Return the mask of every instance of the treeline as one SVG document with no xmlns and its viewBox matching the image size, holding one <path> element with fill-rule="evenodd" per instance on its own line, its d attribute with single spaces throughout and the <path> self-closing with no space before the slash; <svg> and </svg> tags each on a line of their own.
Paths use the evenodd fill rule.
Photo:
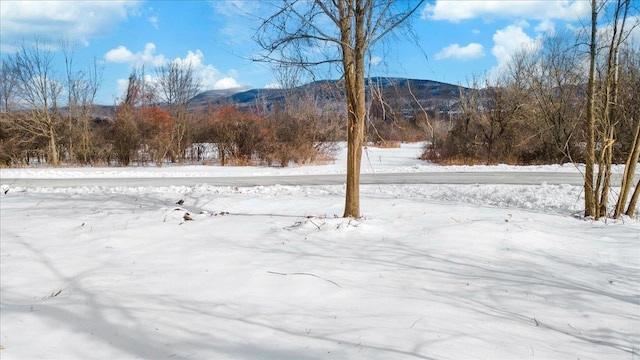
<svg viewBox="0 0 640 360">
<path fill-rule="evenodd" d="M 575 162 L 584 163 L 586 159 L 587 125 L 588 54 L 578 40 L 565 33 L 546 38 L 539 49 L 524 49 L 516 54 L 504 69 L 494 78 L 483 82 L 475 81 L 468 90 L 461 91 L 460 102 L 455 112 L 450 115 L 450 119 L 438 121 L 431 142 L 422 157 L 439 163 L 486 164 L 506 163 L 513 164 L 541 164 Z M 610 147 L 612 163 L 624 163 L 635 145 L 640 119 L 640 44 L 619 47 L 616 53 L 616 64 L 612 64 L 606 48 L 598 53 L 595 84 L 595 109 L 597 120 L 597 149 L 600 156 L 608 156 L 602 150 Z M 615 71 L 615 102 L 612 88 L 613 80 L 611 71 Z"/>
<path fill-rule="evenodd" d="M 260 164 L 286 166 L 292 162 L 302 164 L 324 161 L 334 156 L 335 143 L 343 138 L 344 128 L 343 115 L 324 105 L 310 93 L 289 95 L 284 103 L 268 111 L 260 107 L 258 101 L 252 110 L 240 110 L 231 104 L 196 110 L 190 108 L 190 100 L 199 93 L 201 87 L 190 66 L 173 62 L 157 68 L 153 77 L 138 69 L 131 72 L 126 93 L 111 116 L 96 116 L 97 110 L 93 103 L 99 84 L 99 69 L 96 65 L 85 71 L 75 71 L 70 53 L 64 52 L 67 67 L 64 78 L 58 77 L 53 65 L 54 54 L 40 46 L 32 47 L 22 46 L 18 53 L 2 61 L 2 106 L 0 114 L 0 161 L 3 166 L 24 166 L 32 164 L 61 165 L 95 165 L 118 166 L 175 163 L 211 163 L 241 165 Z"/>
<path fill-rule="evenodd" d="M 113 113 L 101 116 L 93 104 L 100 81 L 100 68 L 95 64 L 85 69 L 76 69 L 71 51 L 63 51 L 66 68 L 61 72 L 54 68 L 54 54 L 41 46 L 23 47 L 15 54 L 3 59 L 0 116 L 0 164 L 4 166 L 23 166 L 33 164 L 126 166 L 131 164 L 200 163 L 227 165 L 260 164 L 286 166 L 292 162 L 301 164 L 317 162 L 331 157 L 337 141 L 346 140 L 346 118 L 340 84 L 327 82 L 320 91 L 311 87 L 291 86 L 292 91 L 284 91 L 284 101 L 266 107 L 258 98 L 254 107 L 240 109 L 231 104 L 194 109 L 189 102 L 202 89 L 190 66 L 174 62 L 154 69 L 153 77 L 140 68 L 131 73 L 126 92 Z M 422 159 L 445 164 L 534 164 L 585 162 L 588 70 L 588 56 L 581 38 L 564 33 L 547 37 L 537 49 L 525 49 L 515 54 L 507 66 L 488 80 L 476 80 L 468 87 L 460 87 L 459 97 L 428 98 L 419 88 L 412 89 L 411 81 L 377 83 L 371 80 L 367 93 L 368 105 L 366 135 L 368 142 L 383 146 L 394 146 L 403 141 L 427 141 Z M 608 48 L 602 46 L 597 56 L 595 107 L 598 119 L 596 144 L 598 157 L 609 157 L 612 163 L 624 163 L 635 147 L 640 118 L 640 46 L 624 41 L 617 49 L 614 67 Z"/>
<path fill-rule="evenodd" d="M 290 87 L 282 90 L 284 100 L 266 105 L 266 99 L 257 98 L 254 106 L 240 108 L 232 104 L 217 104 L 206 107 L 192 106 L 191 101 L 201 90 L 201 85 L 188 64 L 173 62 L 154 69 L 152 74 L 145 73 L 145 68 L 134 69 L 129 77 L 126 91 L 115 107 L 95 106 L 94 102 L 100 83 L 100 68 L 95 63 L 85 69 L 78 69 L 73 60 L 73 53 L 63 46 L 64 72 L 54 66 L 56 54 L 37 44 L 32 47 L 22 46 L 16 54 L 2 59 L 2 73 L 0 119 L 0 165 L 16 167 L 34 165 L 58 166 L 63 165 L 78 166 L 87 165 L 110 166 L 182 164 L 259 165 L 287 166 L 291 163 L 304 164 L 328 161 L 334 157 L 338 142 L 346 140 L 346 115 L 344 107 L 344 95 L 339 82 L 318 83 L 313 86 L 297 86 L 297 79 L 285 79 Z M 381 146 L 397 146 L 402 141 L 421 141 L 426 139 L 426 124 L 435 114 L 431 109 L 429 116 L 399 87 L 390 86 L 384 94 L 381 88 L 372 87 L 369 94 L 369 111 L 366 140 Z"/>
</svg>

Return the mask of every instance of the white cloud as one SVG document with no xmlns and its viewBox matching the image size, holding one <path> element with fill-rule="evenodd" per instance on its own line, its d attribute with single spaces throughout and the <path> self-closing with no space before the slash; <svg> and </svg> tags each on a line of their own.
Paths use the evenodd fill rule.
<svg viewBox="0 0 640 360">
<path fill-rule="evenodd" d="M 213 89 L 219 90 L 223 89 L 236 88 L 241 86 L 237 83 L 236 80 L 231 77 L 225 77 L 215 82 Z"/>
<path fill-rule="evenodd" d="M 126 20 L 129 15 L 136 14 L 141 4 L 141 1 L 40 1 L 36 2 L 28 1 L 0 1 L 0 22 L 2 29 L 0 36 L 1 52 L 12 51 L 16 43 L 37 37 L 45 41 L 57 41 L 62 38 L 78 42 L 86 46 L 91 38 L 105 36 L 112 32 L 119 22 Z"/>
<path fill-rule="evenodd" d="M 536 32 L 542 33 L 550 35 L 554 35 L 555 33 L 555 23 L 552 21 L 547 19 L 542 21 L 534 28 Z"/>
<path fill-rule="evenodd" d="M 187 54 L 184 58 L 177 58 L 172 61 L 176 63 L 183 66 L 190 66 L 194 69 L 204 67 L 203 63 L 204 55 L 201 50 L 198 49 L 194 52 L 189 50 Z"/>
<path fill-rule="evenodd" d="M 625 32 L 629 32 L 627 42 L 629 44 L 634 44 L 631 46 L 640 46 L 640 16 L 636 15 L 631 15 L 633 16 L 628 16 L 625 20 Z M 601 24 L 598 30 L 599 34 L 605 38 L 610 39 L 612 34 L 613 28 L 613 22 L 606 24 Z M 618 30 L 619 32 L 622 25 L 622 20 L 619 20 L 618 25 Z"/>
<path fill-rule="evenodd" d="M 436 0 L 436 2 L 427 4 L 422 11 L 421 19 L 445 20 L 455 22 L 468 19 L 481 18 L 493 19 L 497 18 L 504 19 L 522 18 L 539 20 L 556 19 L 575 21 L 588 15 L 590 7 L 589 2 L 580 0 L 532 0 L 528 1 L 516 0 L 467 0 L 462 3 L 458 1 Z"/>
<path fill-rule="evenodd" d="M 242 86 L 235 79 L 238 75 L 235 70 L 229 70 L 226 74 L 222 74 L 217 68 L 210 64 L 205 64 L 205 56 L 201 50 L 198 49 L 194 51 L 188 51 L 186 56 L 183 58 L 176 58 L 171 61 L 183 66 L 191 66 L 195 78 L 200 80 L 202 85 L 202 90 L 225 89 L 238 87 Z"/>
<path fill-rule="evenodd" d="M 497 30 L 493 36 L 494 45 L 491 51 L 496 58 L 497 64 L 491 71 L 492 74 L 496 74 L 504 69 L 512 58 L 513 54 L 521 50 L 534 50 L 540 47 L 542 39 L 541 37 L 533 38 L 526 34 L 523 29 L 523 24 L 517 25 L 510 25 L 502 29 Z"/>
<path fill-rule="evenodd" d="M 133 53 L 123 46 L 120 46 L 114 49 L 113 49 L 106 53 L 104 57 L 106 61 L 120 63 L 132 62 L 135 57 Z"/>
<path fill-rule="evenodd" d="M 120 63 L 128 63 L 133 66 L 140 66 L 144 65 L 159 66 L 167 62 L 164 54 L 155 55 L 156 47 L 154 43 L 146 43 L 143 51 L 141 51 L 134 53 L 125 47 L 124 46 L 120 46 L 107 52 L 104 57 L 105 60 L 109 62 Z"/>
<path fill-rule="evenodd" d="M 524 48 L 533 49 L 539 46 L 539 41 L 527 35 L 520 26 L 514 25 L 510 25 L 505 28 L 497 30 L 493 37 L 494 45 L 492 49 L 492 53 L 496 58 L 499 64 L 503 64 L 511 60 L 511 55 L 517 51 Z"/>
<path fill-rule="evenodd" d="M 204 63 L 204 55 L 201 50 L 198 49 L 194 51 L 188 51 L 187 55 L 183 58 L 177 58 L 172 61 L 183 66 L 191 66 L 193 71 L 194 77 L 201 80 L 203 89 L 206 90 L 231 88 L 240 86 L 233 77 L 238 75 L 232 69 L 224 78 L 219 70 L 212 65 Z"/>
<path fill-rule="evenodd" d="M 117 93 L 115 95 L 114 93 L 115 100 L 116 102 L 120 102 L 124 97 L 126 94 L 128 86 L 128 79 L 117 79 L 116 84 L 117 82 L 117 86 L 116 89 Z"/>
<path fill-rule="evenodd" d="M 435 55 L 435 59 L 438 60 L 446 59 L 450 58 L 462 60 L 466 60 L 478 58 L 484 56 L 484 49 L 482 45 L 477 43 L 471 43 L 466 46 L 462 47 L 459 44 L 455 43 L 444 48 L 439 52 Z"/>
<path fill-rule="evenodd" d="M 156 15 L 149 17 L 148 20 L 154 28 L 155 28 L 159 30 L 159 17 Z"/>
<path fill-rule="evenodd" d="M 372 66 L 376 66 L 383 62 L 383 58 L 379 56 L 374 56 L 370 58 L 370 63 Z"/>
<path fill-rule="evenodd" d="M 181 58 L 176 58 L 170 61 L 181 66 L 191 66 L 194 78 L 201 81 L 202 90 L 224 89 L 242 87 L 235 78 L 239 75 L 235 70 L 231 70 L 223 74 L 211 64 L 206 64 L 204 55 L 202 51 L 198 49 L 194 51 L 188 51 L 185 57 Z M 105 54 L 105 60 L 116 63 L 127 63 L 133 66 L 149 65 L 153 67 L 157 67 L 168 63 L 169 61 L 164 54 L 156 54 L 156 46 L 152 43 L 147 43 L 144 50 L 136 53 L 132 52 L 123 46 L 111 50 Z M 121 94 L 126 91 L 127 79 L 118 79 L 118 92 Z M 147 74 L 145 80 L 153 84 L 157 82 L 157 77 Z"/>
<path fill-rule="evenodd" d="M 281 89 L 282 87 L 279 83 L 275 82 L 267 84 L 263 87 L 266 89 Z"/>
</svg>

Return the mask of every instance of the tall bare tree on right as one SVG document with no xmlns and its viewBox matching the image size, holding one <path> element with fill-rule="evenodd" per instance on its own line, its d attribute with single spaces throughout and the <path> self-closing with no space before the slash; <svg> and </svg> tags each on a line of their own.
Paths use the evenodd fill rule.
<svg viewBox="0 0 640 360">
<path fill-rule="evenodd" d="M 597 219 L 607 215 L 608 204 L 611 187 L 611 168 L 618 136 L 617 131 L 625 117 L 619 97 L 620 89 L 620 53 L 634 28 L 640 25 L 637 21 L 628 23 L 635 18 L 629 17 L 632 0 L 618 0 L 610 2 L 591 0 L 591 22 L 589 48 L 589 76 L 587 92 L 587 112 L 585 120 L 586 138 L 586 166 L 584 187 L 585 191 L 585 216 Z M 636 206 L 639 182 L 628 206 L 627 199 L 631 189 L 636 166 L 640 152 L 640 119 L 634 119 L 634 137 L 631 147 L 625 155 L 626 163 L 621 188 L 612 217 L 616 218 L 623 214 L 633 216 Z M 609 30 L 601 32 L 607 37 L 602 38 L 604 53 L 599 55 L 598 37 L 599 31 L 598 16 L 611 5 L 612 13 Z M 604 62 L 599 63 L 602 58 Z"/>
<path fill-rule="evenodd" d="M 259 60 L 294 66 L 307 67 L 330 64 L 340 64 L 339 68 L 344 82 L 344 89 L 346 100 L 348 141 L 346 191 L 344 217 L 361 217 L 359 195 L 360 169 L 364 137 L 366 110 L 365 87 L 365 58 L 371 47 L 408 20 L 424 4 L 423 0 L 413 2 L 388 0 L 319 0 L 309 1 L 285 0 L 276 4 L 271 2 L 275 8 L 271 16 L 264 18 L 255 39 L 266 52 Z M 325 51 L 318 57 L 318 49 Z"/>
</svg>

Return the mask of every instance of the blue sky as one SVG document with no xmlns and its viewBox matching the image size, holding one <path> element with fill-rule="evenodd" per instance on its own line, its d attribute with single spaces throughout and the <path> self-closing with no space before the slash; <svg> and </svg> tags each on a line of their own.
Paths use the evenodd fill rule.
<svg viewBox="0 0 640 360">
<path fill-rule="evenodd" d="M 202 79 L 204 90 L 245 86 L 255 88 L 273 86 L 275 82 L 272 70 L 267 64 L 250 61 L 258 50 L 251 37 L 259 24 L 254 18 L 267 15 L 272 4 L 255 0 L 168 1 L 26 1 L 3 0 L 0 4 L 0 41 L 2 56 L 10 55 L 23 40 L 27 44 L 36 37 L 56 44 L 60 38 L 76 42 L 75 61 L 78 66 L 89 66 L 95 57 L 103 66 L 103 78 L 98 102 L 111 105 L 123 93 L 131 67 L 144 65 L 151 77 L 155 67 L 169 61 L 182 60 L 192 64 L 197 75 Z M 581 29 L 589 17 L 589 2 L 584 0 L 499 1 L 429 1 L 410 22 L 418 37 L 419 46 L 401 36 L 371 50 L 371 75 L 408 77 L 466 84 L 475 76 L 481 77 L 499 69 L 514 51 L 523 46 L 536 46 L 545 32 Z M 338 73 L 317 76 L 336 78 Z M 58 60 L 62 60 L 61 53 L 56 53 Z"/>
</svg>

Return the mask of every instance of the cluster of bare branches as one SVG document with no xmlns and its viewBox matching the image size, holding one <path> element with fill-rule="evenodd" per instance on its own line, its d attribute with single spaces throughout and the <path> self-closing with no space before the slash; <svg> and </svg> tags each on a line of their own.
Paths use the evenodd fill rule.
<svg viewBox="0 0 640 360">
<path fill-rule="evenodd" d="M 252 165 L 256 164 L 275 165 L 285 167 L 292 163 L 301 164 L 309 164 L 328 160 L 334 157 L 343 124 L 335 120 L 335 114 L 322 112 L 322 110 L 304 106 L 304 104 L 298 103 L 295 111 L 279 109 L 268 114 L 262 114 L 255 110 L 241 110 L 232 105 L 210 108 L 203 119 L 193 126 L 195 153 L 207 153 L 206 146 L 212 146 L 219 165 Z M 205 161 L 207 158 L 198 158 Z"/>
<path fill-rule="evenodd" d="M 0 162 L 5 165 L 44 161 L 53 166 L 58 166 L 62 161 L 88 163 L 92 161 L 92 149 L 94 145 L 94 137 L 91 124 L 94 103 L 101 79 L 101 69 L 96 61 L 84 68 L 80 68 L 74 63 L 73 44 L 63 41 L 59 44 L 64 57 L 64 72 L 59 71 L 55 64 L 55 53 L 51 44 L 46 44 L 36 40 L 34 46 L 19 45 L 17 52 L 2 59 L 1 70 L 1 83 L 2 105 L 0 109 Z"/>
<path fill-rule="evenodd" d="M 260 100 L 252 110 L 241 110 L 232 105 L 221 105 L 204 110 L 190 108 L 190 102 L 201 90 L 200 80 L 196 78 L 190 65 L 173 62 L 155 68 L 155 76 L 146 75 L 144 67 L 135 69 L 130 74 L 126 92 L 114 107 L 102 107 L 108 114 L 98 115 L 101 110 L 93 104 L 100 82 L 100 68 L 94 63 L 88 70 L 79 70 L 75 67 L 72 48 L 64 43 L 64 73 L 57 73 L 53 64 L 54 54 L 43 46 L 29 47 L 23 46 L 19 52 L 2 62 L 2 108 L 0 112 L 0 159 L 3 166 L 22 166 L 37 163 L 51 166 L 97 164 L 122 166 L 151 163 L 161 166 L 166 163 L 201 162 L 239 165 L 261 163 L 287 166 L 290 162 L 308 163 L 331 157 L 344 126 L 339 120 L 344 117 L 326 106 L 332 102 L 321 101 L 312 93 L 287 92 L 285 105 L 272 110 L 259 106 Z"/>
<path fill-rule="evenodd" d="M 613 217 L 616 218 L 623 214 L 633 217 L 640 192 L 640 179 L 637 184 L 628 204 L 627 199 L 631 190 L 636 167 L 640 153 L 640 115 L 638 111 L 638 92 L 640 88 L 639 68 L 640 44 L 629 45 L 631 31 L 640 25 L 636 18 L 628 18 L 632 4 L 632 0 L 617 0 L 610 3 L 591 0 L 591 28 L 589 44 L 589 74 L 587 94 L 587 115 L 584 122 L 586 135 L 585 216 L 599 217 L 607 216 L 611 185 L 611 163 L 621 160 L 625 163 L 622 185 L 613 212 Z M 610 28 L 602 32 L 598 38 L 598 15 L 605 13 L 612 5 Z"/>
<path fill-rule="evenodd" d="M 22 138 L 13 140 L 17 145 L 28 142 L 33 143 L 38 142 L 46 144 L 47 150 L 51 164 L 55 166 L 59 164 L 59 156 L 58 152 L 59 140 L 58 134 L 61 121 L 58 115 L 58 108 L 64 85 L 56 77 L 52 52 L 37 44 L 33 47 L 22 46 L 13 56 L 2 62 L 4 110 L 14 107 L 22 111 L 9 121 L 7 116 L 2 117 L 3 130 L 7 132 L 13 130 L 23 134 Z"/>
<path fill-rule="evenodd" d="M 635 171 L 640 153 L 640 77 L 640 44 L 634 43 L 630 35 L 640 25 L 636 17 L 629 16 L 633 1 L 623 0 L 601 2 L 593 0 L 590 35 L 586 41 L 583 34 L 569 32 L 548 35 L 536 49 L 524 49 L 513 56 L 508 67 L 497 76 L 481 85 L 474 83 L 468 91 L 462 91 L 455 122 L 447 129 L 437 134 L 425 152 L 425 158 L 441 162 L 484 163 L 560 163 L 573 162 L 585 164 L 585 216 L 591 217 L 633 215 L 637 207 L 640 184 L 635 184 L 635 191 L 631 193 Z M 626 164 L 619 194 L 612 191 L 611 164 Z M 604 19 L 607 26 L 598 26 L 598 21 Z M 615 205 L 610 204 L 610 197 L 616 198 Z"/>
<path fill-rule="evenodd" d="M 186 160 L 207 163 L 217 162 L 221 165 L 249 165 L 261 163 L 288 166 L 292 161 L 299 164 L 310 163 L 333 156 L 340 128 L 335 120 L 338 116 L 328 111 L 319 102 L 314 102 L 312 94 L 296 94 L 287 91 L 285 106 L 271 110 L 261 107 L 259 98 L 254 108 L 242 110 L 231 104 L 211 107 L 203 111 L 189 110 L 189 101 L 199 92 L 199 87 L 192 75 L 190 67 L 181 68 L 168 66 L 159 68 L 155 87 L 148 84 L 143 71 L 134 71 L 130 76 L 128 90 L 123 102 L 118 106 L 112 131 L 117 132 L 110 137 L 115 145 L 116 155 L 119 164 L 128 165 L 133 159 L 137 162 L 153 161 L 159 166 L 168 161 L 181 163 Z M 163 106 L 154 105 L 157 95 L 161 98 Z"/>
<path fill-rule="evenodd" d="M 441 117 L 438 111 L 438 107 L 441 103 L 441 99 L 433 99 L 422 89 L 420 84 L 417 85 L 418 89 L 412 89 L 412 80 L 403 79 L 371 78 L 368 81 L 368 97 L 366 138 L 369 143 L 384 147 L 392 147 L 401 142 L 415 142 L 433 139 L 433 128 L 434 120 Z"/>
<path fill-rule="evenodd" d="M 530 107 L 524 100 L 528 96 L 520 84 L 508 84 L 502 80 L 491 83 L 487 82 L 483 87 L 476 82 L 469 88 L 460 88 L 460 100 L 455 110 L 451 112 L 449 120 L 435 120 L 432 141 L 427 144 L 423 157 L 429 160 L 446 163 L 460 163 L 471 164 L 480 162 L 489 164 L 502 163 L 529 162 L 534 155 L 536 150 L 532 149 L 530 134 L 534 125 L 527 121 L 527 113 Z"/>
<path fill-rule="evenodd" d="M 303 1 L 292 0 L 274 4 L 274 13 L 263 19 L 256 36 L 256 40 L 265 51 L 258 60 L 305 68 L 329 64 L 335 64 L 343 80 L 347 120 L 347 166 L 346 189 L 344 217 L 360 217 L 359 187 L 362 150 L 365 139 L 366 105 L 365 88 L 365 59 L 371 47 L 406 22 L 422 5 L 423 1 L 363 0 Z"/>
</svg>

